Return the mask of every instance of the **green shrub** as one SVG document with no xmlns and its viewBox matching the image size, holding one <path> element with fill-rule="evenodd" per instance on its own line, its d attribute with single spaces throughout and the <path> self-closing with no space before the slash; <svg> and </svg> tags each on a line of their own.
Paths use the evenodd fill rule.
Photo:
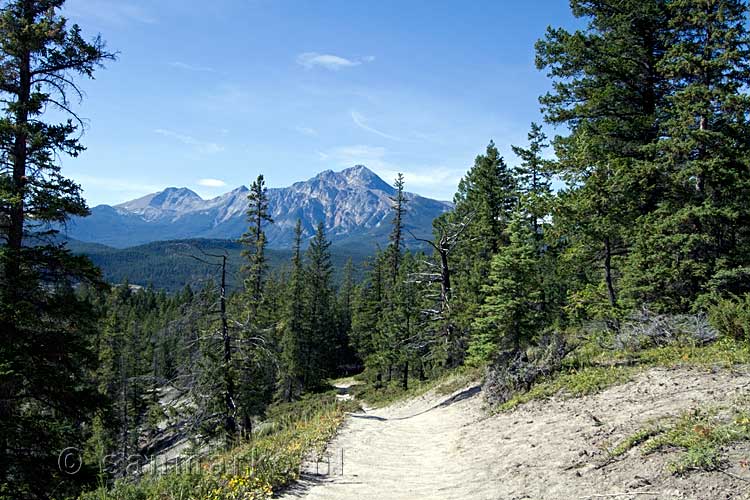
<svg viewBox="0 0 750 500">
<path fill-rule="evenodd" d="M 669 469 L 674 473 L 682 473 L 692 470 L 714 470 L 720 467 L 724 461 L 723 448 L 731 443 L 750 440 L 750 418 L 747 413 L 739 410 L 734 410 L 728 413 L 720 414 L 717 409 L 705 410 L 697 409 L 682 415 L 652 439 L 646 441 L 643 447 L 644 454 L 654 453 L 661 450 L 677 450 L 682 452 L 675 461 L 670 462 Z"/>
<path fill-rule="evenodd" d="M 722 335 L 731 337 L 738 340 L 750 341 L 750 294 L 746 294 L 741 297 L 734 296 L 729 299 L 719 300 L 716 304 L 709 308 L 709 321 Z"/>
<path fill-rule="evenodd" d="M 79 500 L 149 500 L 153 499 L 178 500 L 266 500 L 285 485 L 298 478 L 300 467 L 306 455 L 311 453 L 320 454 L 341 424 L 347 411 L 355 410 L 353 402 L 337 402 L 334 393 L 313 394 L 300 401 L 277 405 L 268 410 L 271 418 L 262 432 L 253 434 L 253 439 L 225 452 L 219 452 L 196 463 L 191 463 L 164 474 L 147 473 L 134 480 L 119 480 L 109 488 L 101 488 L 82 495 Z"/>
</svg>

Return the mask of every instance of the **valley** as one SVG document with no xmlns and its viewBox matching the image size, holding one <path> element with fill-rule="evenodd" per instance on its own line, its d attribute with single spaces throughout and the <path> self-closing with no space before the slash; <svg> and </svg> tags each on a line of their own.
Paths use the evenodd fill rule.
<svg viewBox="0 0 750 500">
<path fill-rule="evenodd" d="M 230 290 L 235 291 L 242 286 L 241 268 L 245 263 L 241 253 L 243 249 L 241 243 L 235 240 L 209 239 L 193 239 L 158 241 L 132 247 L 118 248 L 70 239 L 65 239 L 66 245 L 73 253 L 86 256 L 102 271 L 104 280 L 113 284 L 128 283 L 145 287 L 150 285 L 159 290 L 176 293 L 188 285 L 199 290 L 209 281 L 219 279 L 216 257 L 207 257 L 202 254 L 228 255 L 227 283 Z M 351 258 L 357 279 L 362 277 L 364 263 L 369 256 L 366 248 L 344 247 L 332 247 L 332 261 L 334 265 L 334 282 L 340 282 L 347 261 Z M 276 273 L 288 268 L 292 253 L 291 249 L 267 249 L 268 266 Z"/>
</svg>

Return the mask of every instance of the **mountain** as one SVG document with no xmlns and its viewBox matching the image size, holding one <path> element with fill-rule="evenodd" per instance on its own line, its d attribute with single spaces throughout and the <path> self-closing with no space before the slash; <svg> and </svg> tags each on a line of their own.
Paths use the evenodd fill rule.
<svg viewBox="0 0 750 500">
<path fill-rule="evenodd" d="M 362 245 L 373 248 L 378 244 L 385 244 L 390 230 L 391 204 L 389 197 L 395 193 L 394 188 L 366 167 L 360 165 L 338 172 L 327 170 L 304 182 L 298 182 L 287 188 L 268 188 L 269 209 L 274 222 L 265 229 L 270 248 L 288 248 L 292 241 L 296 219 L 301 218 L 305 238 L 312 236 L 319 221 L 323 221 L 331 241 L 339 247 L 358 247 Z M 174 187 L 114 206 L 100 205 L 93 208 L 89 217 L 72 219 L 62 231 L 70 238 L 121 248 L 157 241 L 198 238 L 221 239 L 236 239 L 245 231 L 247 224 L 245 217 L 248 189 L 242 186 L 215 198 L 206 201 L 190 189 Z M 451 208 L 451 203 L 430 199 L 408 192 L 406 226 L 416 235 L 425 236 L 430 234 L 433 219 Z"/>
</svg>

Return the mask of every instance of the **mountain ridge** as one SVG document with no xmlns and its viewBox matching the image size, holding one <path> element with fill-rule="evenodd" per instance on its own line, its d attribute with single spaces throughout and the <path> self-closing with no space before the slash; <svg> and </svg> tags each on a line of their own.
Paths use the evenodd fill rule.
<svg viewBox="0 0 750 500">
<path fill-rule="evenodd" d="M 268 188 L 269 211 L 274 223 L 265 227 L 270 248 L 288 248 L 291 244 L 296 220 L 301 218 L 304 238 L 312 236 L 319 221 L 323 222 L 332 242 L 347 245 L 364 245 L 370 249 L 387 242 L 391 212 L 390 196 L 395 192 L 394 188 L 365 166 L 358 165 L 340 171 L 326 170 L 305 181 L 299 181 L 282 188 Z M 91 216 L 84 218 L 73 218 L 62 231 L 65 235 L 85 242 L 98 243 L 121 248 L 157 241 L 191 238 L 236 239 L 245 231 L 248 188 L 243 185 L 214 198 L 204 199 L 187 187 L 172 187 L 115 205 L 99 205 L 91 209 Z M 432 220 L 452 207 L 451 203 L 427 198 L 414 193 L 406 193 L 407 203 L 406 225 L 417 235 L 429 236 Z"/>
</svg>

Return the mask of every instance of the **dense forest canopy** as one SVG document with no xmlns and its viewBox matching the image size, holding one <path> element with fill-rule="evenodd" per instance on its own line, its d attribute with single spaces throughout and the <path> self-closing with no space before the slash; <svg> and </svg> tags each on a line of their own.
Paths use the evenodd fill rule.
<svg viewBox="0 0 750 500">
<path fill-rule="evenodd" d="M 720 304 L 747 305 L 750 289 L 750 103 L 747 92 L 750 70 L 747 2 L 740 0 L 571 0 L 571 9 L 584 25 L 576 31 L 550 27 L 536 45 L 536 65 L 550 77 L 551 91 L 540 98 L 544 122 L 565 133 L 548 138 L 541 123 L 531 123 L 526 144 L 512 145 L 517 161 L 505 160 L 492 140 L 460 181 L 452 210 L 433 221 L 433 238 L 416 238 L 403 223 L 409 211 L 403 175 L 395 179 L 389 244 L 362 264 L 335 260 L 322 222 L 308 246 L 302 246 L 299 222 L 293 246 L 283 256 L 267 251 L 265 232 L 271 224 L 264 178 L 259 175 L 248 192 L 247 231 L 231 250 L 217 246 L 187 246 L 179 266 L 194 264 L 207 279 L 201 288 L 170 283 L 171 293 L 126 282 L 108 286 L 88 259 L 72 254 L 49 227 L 88 210 L 76 182 L 63 176 L 58 157 L 82 154 L 81 124 L 73 108 L 79 82 L 116 58 L 98 37 L 88 42 L 58 14 L 64 0 L 7 0 L 0 11 L 0 237 L 0 499 L 66 498 L 100 487 L 100 493 L 127 476 L 131 457 L 156 454 L 164 444 L 164 426 L 200 446 L 232 448 L 253 437 L 253 428 L 276 402 L 294 402 L 325 387 L 328 378 L 358 372 L 376 388 L 403 387 L 464 365 L 482 366 L 595 320 L 615 332 L 632 312 L 702 313 Z M 69 478 L 57 465 L 58 452 L 69 445 L 85 451 L 82 470 Z M 61 123 L 50 122 L 47 111 L 54 108 L 70 117 Z M 406 243 L 417 239 L 424 250 L 410 250 Z M 564 188 L 553 190 L 553 179 L 563 180 Z"/>
</svg>

